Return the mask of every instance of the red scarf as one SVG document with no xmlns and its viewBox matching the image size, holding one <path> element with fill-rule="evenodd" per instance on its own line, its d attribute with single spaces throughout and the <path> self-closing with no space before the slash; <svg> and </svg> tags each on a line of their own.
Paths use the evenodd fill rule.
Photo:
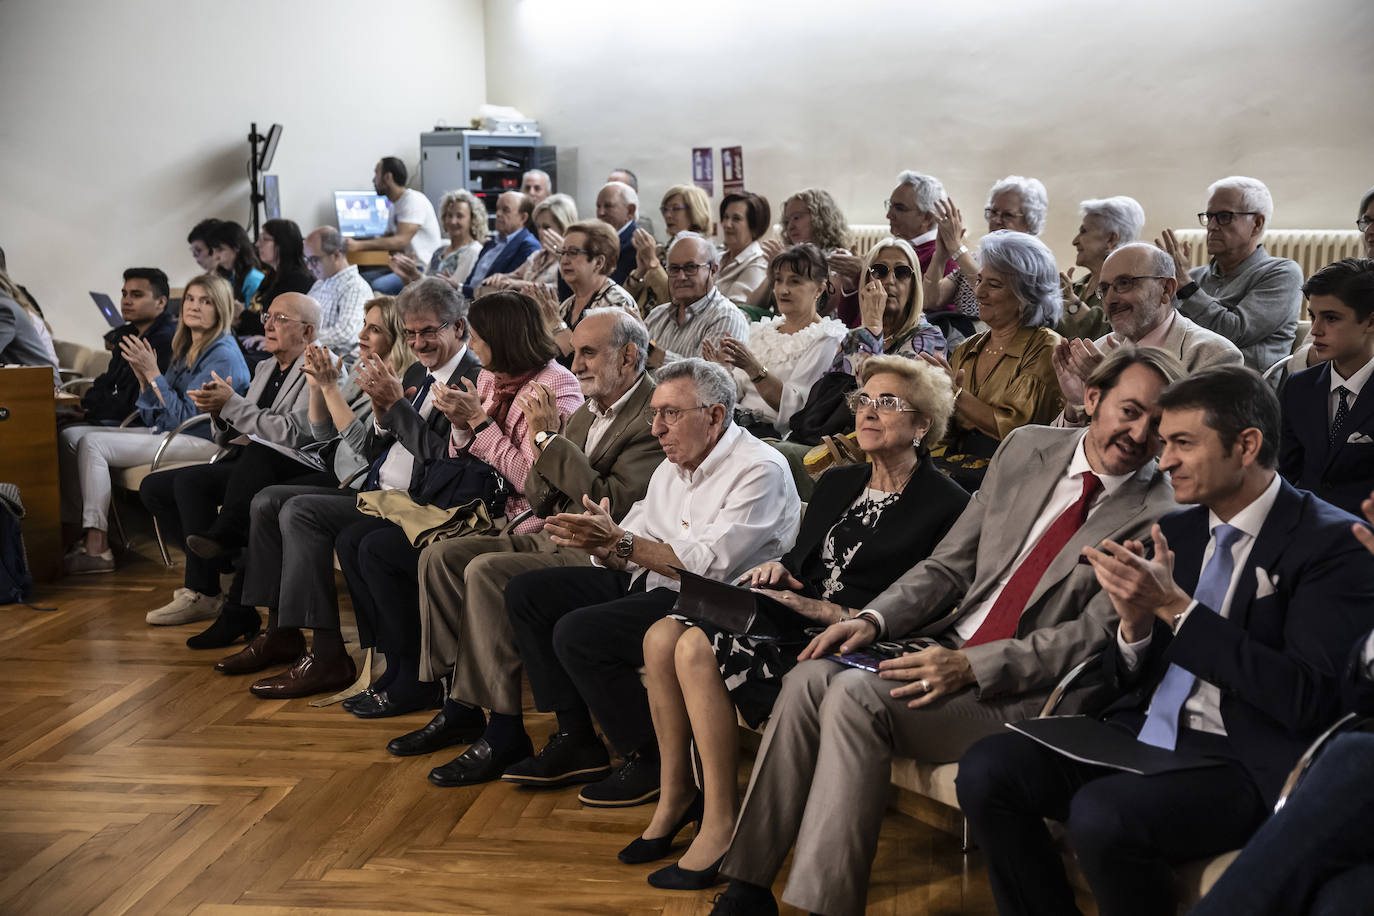
<svg viewBox="0 0 1374 916">
<path fill-rule="evenodd" d="M 487 413 L 503 431 L 509 434 L 506 423 L 510 409 L 515 399 L 522 389 L 537 376 L 544 367 L 540 367 L 519 375 L 511 375 L 503 373 L 493 373 L 494 387 L 492 394 L 492 403 Z"/>
</svg>

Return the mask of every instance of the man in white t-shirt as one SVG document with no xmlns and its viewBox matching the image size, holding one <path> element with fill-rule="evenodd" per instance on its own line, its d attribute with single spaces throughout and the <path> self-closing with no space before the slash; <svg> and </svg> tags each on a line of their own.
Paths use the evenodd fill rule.
<svg viewBox="0 0 1374 916">
<path fill-rule="evenodd" d="M 409 256 L 423 269 L 428 267 L 433 251 L 441 245 L 440 227 L 433 205 L 423 193 L 406 186 L 408 175 L 405 164 L 397 157 L 384 157 L 375 165 L 373 183 L 375 191 L 391 201 L 391 211 L 385 235 L 371 239 L 348 239 L 346 251 L 350 254 L 366 251 L 385 251 Z M 393 271 L 388 270 L 370 278 L 373 289 L 380 293 L 394 295 L 404 286 L 404 280 Z"/>
</svg>

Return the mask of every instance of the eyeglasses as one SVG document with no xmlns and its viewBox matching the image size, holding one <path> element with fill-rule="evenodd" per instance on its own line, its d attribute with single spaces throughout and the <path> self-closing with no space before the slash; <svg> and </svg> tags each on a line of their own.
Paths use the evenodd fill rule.
<svg viewBox="0 0 1374 916">
<path fill-rule="evenodd" d="M 285 322 L 300 322 L 304 323 L 302 319 L 278 313 L 269 312 L 264 315 L 263 322 L 264 327 Z"/>
<path fill-rule="evenodd" d="M 445 322 L 435 327 L 429 327 L 414 331 L 407 329 L 403 329 L 403 337 L 408 343 L 420 340 L 431 342 L 437 340 L 440 332 L 445 328 L 449 326 L 450 322 Z"/>
<path fill-rule="evenodd" d="M 891 395 L 882 395 L 875 399 L 860 391 L 855 391 L 848 394 L 845 399 L 847 405 L 850 412 L 856 414 L 862 409 L 873 408 L 882 413 L 919 412 L 901 398 Z"/>
<path fill-rule="evenodd" d="M 710 267 L 711 265 L 688 262 L 684 264 L 670 264 L 666 266 L 666 271 L 669 276 L 679 276 L 692 277 L 701 269 Z"/>
<path fill-rule="evenodd" d="M 903 204 L 890 199 L 884 200 L 884 208 L 900 213 L 907 213 L 917 211 L 918 208 Z"/>
<path fill-rule="evenodd" d="M 1356 220 L 1355 224 L 1358 230 L 1363 231 L 1369 228 L 1370 224 L 1374 224 L 1374 218 L 1367 216 L 1363 216 Z"/>
<path fill-rule="evenodd" d="M 681 419 L 683 414 L 690 411 L 709 409 L 711 405 L 700 405 L 690 408 L 665 407 L 661 408 L 651 408 L 648 424 L 652 427 L 660 417 L 666 427 L 674 427 Z"/>
<path fill-rule="evenodd" d="M 1259 215 L 1257 211 L 1206 211 L 1197 214 L 1200 226 L 1207 227 L 1211 221 L 1215 220 L 1218 226 L 1224 227 L 1230 225 L 1237 216 L 1246 215 Z"/>
<path fill-rule="evenodd" d="M 661 214 L 666 217 L 671 214 L 687 210 L 686 205 L 677 205 L 673 206 L 661 206 L 659 209 Z"/>
<path fill-rule="evenodd" d="M 1021 219 L 1025 214 L 1021 211 L 1000 211 L 990 207 L 986 207 L 983 212 L 986 221 L 990 223 L 996 218 L 1005 223 L 1015 221 Z"/>
<path fill-rule="evenodd" d="M 900 264 L 890 269 L 888 265 L 883 263 L 875 263 L 868 268 L 869 275 L 876 279 L 881 280 L 886 279 L 890 271 L 896 280 L 911 280 L 915 274 L 913 269 L 908 265 Z"/>
<path fill-rule="evenodd" d="M 307 267 L 315 267 L 322 263 L 322 256 L 305 256 L 304 259 Z"/>
<path fill-rule="evenodd" d="M 1097 293 L 1099 297 L 1105 297 L 1109 289 L 1121 295 L 1127 294 L 1135 289 L 1141 281 L 1149 279 L 1158 280 L 1168 279 L 1168 277 L 1147 275 L 1148 276 L 1133 276 L 1123 275 L 1115 278 L 1110 283 L 1106 282 L 1099 283 L 1097 287 Z"/>
<path fill-rule="evenodd" d="M 586 256 L 590 258 L 590 253 L 587 249 L 576 247 L 563 247 L 555 250 L 555 255 L 560 258 L 569 257 Z"/>
</svg>

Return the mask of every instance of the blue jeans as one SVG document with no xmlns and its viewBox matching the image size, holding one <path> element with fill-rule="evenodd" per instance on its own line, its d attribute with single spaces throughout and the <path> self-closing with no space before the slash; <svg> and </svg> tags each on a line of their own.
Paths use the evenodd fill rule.
<svg viewBox="0 0 1374 916">
<path fill-rule="evenodd" d="M 403 288 L 406 282 L 398 275 L 389 271 L 371 280 L 372 289 L 379 294 L 388 295 L 397 295 Z"/>
</svg>

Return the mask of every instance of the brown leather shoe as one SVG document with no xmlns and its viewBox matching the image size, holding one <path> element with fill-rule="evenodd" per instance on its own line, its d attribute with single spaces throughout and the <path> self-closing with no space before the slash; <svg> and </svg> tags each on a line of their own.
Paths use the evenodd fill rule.
<svg viewBox="0 0 1374 916">
<path fill-rule="evenodd" d="M 299 629 L 287 628 L 270 632 L 262 631 L 242 650 L 221 660 L 214 666 L 215 670 L 230 676 L 258 672 L 272 666 L 290 664 L 306 653 L 305 638 Z"/>
<path fill-rule="evenodd" d="M 284 699 L 336 692 L 353 683 L 357 676 L 356 665 L 347 653 L 335 660 L 320 660 L 309 654 L 302 654 L 288 670 L 278 675 L 258 680 L 250 688 L 251 692 L 258 697 L 270 699 Z"/>
</svg>

